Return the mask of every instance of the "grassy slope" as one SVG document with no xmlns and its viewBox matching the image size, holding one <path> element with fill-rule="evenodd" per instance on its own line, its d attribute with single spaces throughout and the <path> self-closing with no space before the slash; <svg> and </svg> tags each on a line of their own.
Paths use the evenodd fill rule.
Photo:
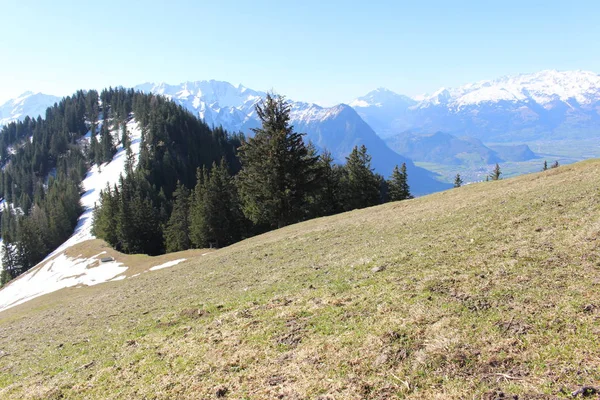
<svg viewBox="0 0 600 400">
<path fill-rule="evenodd" d="M 214 398 L 222 395 L 228 398 L 342 399 L 377 398 L 487 398 L 496 389 L 525 398 L 565 397 L 558 391 L 600 382 L 600 323 L 600 161 L 591 161 L 503 181 L 477 184 L 409 201 L 390 204 L 299 224 L 254 238 L 169 268 L 118 282 L 56 292 L 0 314 L 0 398 Z"/>
</svg>

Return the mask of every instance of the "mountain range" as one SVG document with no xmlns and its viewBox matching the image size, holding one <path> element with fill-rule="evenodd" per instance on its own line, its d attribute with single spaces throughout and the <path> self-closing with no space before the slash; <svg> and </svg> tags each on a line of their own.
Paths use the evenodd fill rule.
<svg viewBox="0 0 600 400">
<path fill-rule="evenodd" d="M 24 118 L 25 116 L 29 116 L 35 118 L 40 115 L 44 116 L 47 108 L 61 99 L 60 97 L 39 93 L 35 93 L 28 91 L 16 98 L 8 101 L 2 105 L 0 105 L 0 126 L 5 125 L 11 122 Z"/>
<path fill-rule="evenodd" d="M 411 98 L 380 88 L 354 100 L 350 104 L 366 122 L 370 124 L 380 136 L 387 137 L 408 130 L 430 133 L 439 131 L 478 138 L 485 142 L 507 142 L 555 139 L 576 139 L 600 136 L 600 76 L 594 72 L 584 71 L 565 71 L 545 70 L 531 74 L 523 74 L 463 85 L 457 88 L 441 88 L 433 94 Z"/>
<path fill-rule="evenodd" d="M 530 159 L 534 156 L 529 148 L 518 149 L 512 146 L 492 148 L 488 145 L 523 143 L 555 139 L 576 140 L 600 137 L 600 76 L 594 72 L 545 70 L 537 73 L 502 77 L 498 79 L 467 84 L 456 88 L 442 88 L 430 95 L 410 97 L 381 88 L 375 90 L 346 104 L 324 107 L 310 103 L 291 101 L 292 111 L 291 123 L 319 148 L 329 150 L 337 161 L 342 162 L 355 145 L 366 145 L 372 157 L 375 170 L 387 177 L 395 165 L 406 162 L 411 186 L 416 194 L 424 194 L 448 187 L 436 181 L 436 175 L 415 165 L 411 160 L 454 164 L 468 160 L 479 160 L 482 164 L 503 161 Z M 254 107 L 267 93 L 226 82 L 211 80 L 182 83 L 174 85 L 147 83 L 136 86 L 136 90 L 164 95 L 183 106 L 202 119 L 210 126 L 222 126 L 229 131 L 249 134 L 259 123 Z M 45 107 L 57 101 L 58 97 L 28 92 L 0 107 L 0 125 L 28 115 L 35 116 L 44 113 Z"/>
</svg>

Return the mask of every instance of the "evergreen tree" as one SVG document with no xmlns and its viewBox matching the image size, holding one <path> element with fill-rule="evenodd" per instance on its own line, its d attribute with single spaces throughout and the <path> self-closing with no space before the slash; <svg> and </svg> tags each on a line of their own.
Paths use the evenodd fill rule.
<svg viewBox="0 0 600 400">
<path fill-rule="evenodd" d="M 346 163 L 343 169 L 341 181 L 342 201 L 344 210 L 350 210 L 372 206 L 380 203 L 380 184 L 379 180 L 371 167 L 371 158 L 368 154 L 366 148 L 363 144 L 361 147 L 355 146 L 352 152 L 346 158 Z"/>
<path fill-rule="evenodd" d="M 176 190 L 173 195 L 174 199 L 173 208 L 165 230 L 165 246 L 167 252 L 173 252 L 186 250 L 190 248 L 191 243 L 189 229 L 189 194 L 187 189 L 180 183 L 179 183 Z"/>
<path fill-rule="evenodd" d="M 228 167 L 224 158 L 218 166 L 215 162 L 211 169 L 208 181 L 206 182 L 204 198 L 204 220 L 206 221 L 207 235 L 210 241 L 214 241 L 217 247 L 228 245 L 241 239 L 243 230 L 244 221 L 243 214 L 240 207 L 236 188 L 231 177 L 228 172 Z"/>
<path fill-rule="evenodd" d="M 546 171 L 548 168 L 547 160 L 544 160 L 543 168 L 542 171 Z"/>
<path fill-rule="evenodd" d="M 500 177 L 502 173 L 498 163 L 497 162 L 494 169 L 492 172 L 489 177 L 492 181 L 496 181 L 501 179 Z"/>
<path fill-rule="evenodd" d="M 459 173 L 457 173 L 455 177 L 454 184 L 454 188 L 457 188 L 462 186 L 463 185 L 463 181 Z"/>
<path fill-rule="evenodd" d="M 118 235 L 119 198 L 119 192 L 117 187 L 115 187 L 113 192 L 108 184 L 106 189 L 100 193 L 100 205 L 96 205 L 93 216 L 93 226 L 92 233 L 96 236 L 104 239 L 107 243 L 113 247 L 117 247 L 119 242 Z"/>
<path fill-rule="evenodd" d="M 559 163 L 557 159 L 552 165 L 551 168 L 557 168 L 559 167 Z"/>
<path fill-rule="evenodd" d="M 342 168 L 334 163 L 334 160 L 330 152 L 326 150 L 319 156 L 318 163 L 318 169 L 320 177 L 318 181 L 318 189 L 313 198 L 313 210 L 311 215 L 315 217 L 331 215 L 342 211 L 340 183 Z"/>
<path fill-rule="evenodd" d="M 388 183 L 389 189 L 389 193 L 390 201 L 398 201 L 412 198 L 407 180 L 406 164 L 404 162 L 400 168 L 396 165 L 392 173 L 391 178 Z"/>
<path fill-rule="evenodd" d="M 239 185 L 244 214 L 255 223 L 265 223 L 275 227 L 281 227 L 299 221 L 306 210 L 308 197 L 316 190 L 317 184 L 314 169 L 318 158 L 311 155 L 303 141 L 303 135 L 293 131 L 293 127 L 289 125 L 290 113 L 290 106 L 283 97 L 267 94 L 266 98 L 256 105 L 256 112 L 262 124 L 261 128 L 253 129 L 255 136 L 243 144 L 240 149 L 242 169 L 239 174 Z"/>
<path fill-rule="evenodd" d="M 108 120 L 105 118 L 102 125 L 101 134 L 101 140 L 100 145 L 102 157 L 102 162 L 111 162 L 112 158 L 116 151 L 116 149 L 113 142 L 113 138 L 110 132 Z"/>
<path fill-rule="evenodd" d="M 209 179 L 206 170 L 198 168 L 196 174 L 197 178 L 197 182 L 191 197 L 190 212 L 190 237 L 192 246 L 196 248 L 203 248 L 208 246 L 208 233 L 207 222 L 205 216 L 204 196 L 205 192 L 205 182 Z"/>
</svg>

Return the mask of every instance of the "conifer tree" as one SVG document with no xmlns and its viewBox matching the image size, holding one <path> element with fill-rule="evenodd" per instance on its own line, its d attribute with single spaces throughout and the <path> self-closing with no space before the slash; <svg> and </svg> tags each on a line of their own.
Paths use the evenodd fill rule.
<svg viewBox="0 0 600 400">
<path fill-rule="evenodd" d="M 167 252 L 173 252 L 186 250 L 190 248 L 191 243 L 189 229 L 189 194 L 187 189 L 179 182 L 177 188 L 173 194 L 174 199 L 173 208 L 165 230 L 165 246 Z"/>
<path fill-rule="evenodd" d="M 463 181 L 459 173 L 457 173 L 455 177 L 454 184 L 454 188 L 457 188 L 462 186 L 463 185 Z"/>
<path fill-rule="evenodd" d="M 343 202 L 343 209 L 350 210 L 372 206 L 380 203 L 380 184 L 379 180 L 371 167 L 371 158 L 368 154 L 366 148 L 363 144 L 361 147 L 355 146 L 352 152 L 346 158 L 346 163 L 343 168 L 343 172 L 341 180 L 341 186 Z"/>
<path fill-rule="evenodd" d="M 559 163 L 557 159 L 552 165 L 551 168 L 557 168 L 559 167 Z"/>
<path fill-rule="evenodd" d="M 501 179 L 500 177 L 502 173 L 500 167 L 498 163 L 497 162 L 494 169 L 492 172 L 489 177 L 490 177 L 491 180 L 496 181 Z"/>
<path fill-rule="evenodd" d="M 318 168 L 320 176 L 318 183 L 318 190 L 314 196 L 313 205 L 313 211 L 312 216 L 325 216 L 334 214 L 340 212 L 342 208 L 341 203 L 340 183 L 341 175 L 341 167 L 335 164 L 333 157 L 329 151 L 324 150 L 318 160 Z"/>
<path fill-rule="evenodd" d="M 190 237 L 192 246 L 196 248 L 202 248 L 207 247 L 208 243 L 207 223 L 204 210 L 204 204 L 205 182 L 209 179 L 206 170 L 198 168 L 196 172 L 196 185 L 191 196 L 190 213 Z"/>
<path fill-rule="evenodd" d="M 411 198 L 410 190 L 408 185 L 407 180 L 406 164 L 404 162 L 400 168 L 396 165 L 392 173 L 391 178 L 388 183 L 389 189 L 389 195 L 390 201 L 398 201 L 407 199 Z"/>
<path fill-rule="evenodd" d="M 266 98 L 256 105 L 256 112 L 262 124 L 261 128 L 253 129 L 255 136 L 243 144 L 240 149 L 242 169 L 239 174 L 239 185 L 244 214 L 255 223 L 264 223 L 276 227 L 281 227 L 300 220 L 307 206 L 307 198 L 316 190 L 316 178 L 313 170 L 318 158 L 311 155 L 303 141 L 303 134 L 295 132 L 290 124 L 290 104 L 281 96 L 267 94 Z"/>
<path fill-rule="evenodd" d="M 546 171 L 548 168 L 547 160 L 544 160 L 543 168 L 542 171 Z"/>
</svg>

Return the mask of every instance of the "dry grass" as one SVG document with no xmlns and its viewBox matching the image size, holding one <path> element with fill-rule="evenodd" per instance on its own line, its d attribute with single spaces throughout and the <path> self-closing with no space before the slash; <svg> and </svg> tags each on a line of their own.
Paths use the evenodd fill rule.
<svg viewBox="0 0 600 400">
<path fill-rule="evenodd" d="M 4 398 L 121 398 L 350 399 L 491 399 L 516 395 L 521 399 L 566 398 L 566 393 L 584 385 L 600 385 L 600 323 L 600 161 L 591 161 L 508 180 L 477 184 L 413 200 L 361 210 L 287 227 L 193 259 L 171 268 L 88 288 L 62 290 L 0 313 L 0 396 Z M 145 269 L 145 256 L 132 256 L 141 263 L 136 268 Z M 101 243 L 86 244 L 94 255 Z"/>
</svg>

